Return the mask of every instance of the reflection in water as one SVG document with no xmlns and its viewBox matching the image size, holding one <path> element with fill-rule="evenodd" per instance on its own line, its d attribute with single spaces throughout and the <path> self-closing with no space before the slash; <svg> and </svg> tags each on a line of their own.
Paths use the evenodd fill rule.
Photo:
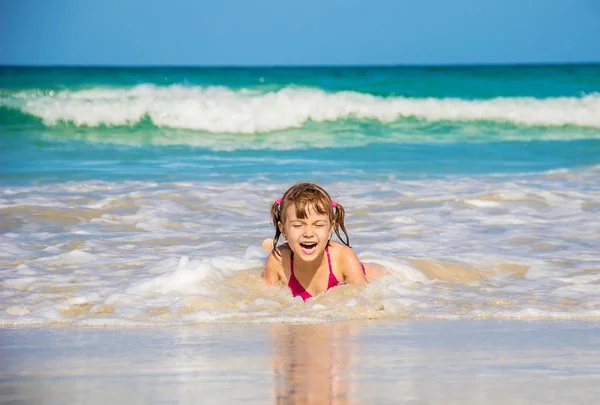
<svg viewBox="0 0 600 405">
<path fill-rule="evenodd" d="M 276 404 L 348 404 L 353 403 L 353 396 L 356 392 L 356 383 L 357 378 L 352 372 L 355 357 L 360 355 L 360 348 L 356 338 L 360 325 L 345 322 L 337 323 L 302 325 L 282 324 L 273 326 L 272 331 L 275 350 L 274 355 L 275 389 Z"/>
<path fill-rule="evenodd" d="M 474 405 L 539 404 L 550 405 L 599 403 L 600 390 L 600 327 L 596 321 L 537 322 L 457 321 L 410 321 L 328 323 L 313 325 L 263 324 L 208 324 L 179 328 L 0 328 L 0 403 L 57 405 L 70 404 L 102 405 L 109 404 L 143 405 L 166 404 L 339 404 Z"/>
</svg>

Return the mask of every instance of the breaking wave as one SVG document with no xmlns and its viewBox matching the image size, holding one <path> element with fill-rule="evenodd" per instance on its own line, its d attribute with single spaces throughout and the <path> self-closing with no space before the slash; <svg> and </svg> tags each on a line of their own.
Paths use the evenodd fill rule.
<svg viewBox="0 0 600 405">
<path fill-rule="evenodd" d="M 499 122 L 527 126 L 557 127 L 568 126 L 600 128 L 600 94 L 596 93 L 574 97 L 535 98 L 531 97 L 510 97 L 483 99 L 384 97 L 351 91 L 327 92 L 318 88 L 300 87 L 286 87 L 276 91 L 236 90 L 225 87 L 208 87 L 175 85 L 166 87 L 144 84 L 129 88 L 100 87 L 84 90 L 67 90 L 59 91 L 30 89 L 17 92 L 0 91 L 0 106 L 17 110 L 40 119 L 49 127 L 64 123 L 88 127 L 111 126 L 133 126 L 148 119 L 157 127 L 179 129 L 199 130 L 214 133 L 236 133 L 247 134 L 264 133 L 302 127 L 309 122 L 333 122 L 347 120 L 375 120 L 385 124 L 409 118 L 431 122 L 442 121 L 460 122 L 479 121 Z"/>
</svg>

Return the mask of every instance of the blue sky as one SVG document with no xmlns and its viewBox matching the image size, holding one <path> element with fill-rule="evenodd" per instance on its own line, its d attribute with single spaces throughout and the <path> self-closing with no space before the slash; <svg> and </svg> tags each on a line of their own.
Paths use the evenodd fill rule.
<svg viewBox="0 0 600 405">
<path fill-rule="evenodd" d="M 155 0 L 0 0 L 0 64 L 43 65 L 326 65 L 528 63 L 600 62 L 600 0 L 595 0 L 351 0 L 215 0 L 211 1 Z"/>
</svg>

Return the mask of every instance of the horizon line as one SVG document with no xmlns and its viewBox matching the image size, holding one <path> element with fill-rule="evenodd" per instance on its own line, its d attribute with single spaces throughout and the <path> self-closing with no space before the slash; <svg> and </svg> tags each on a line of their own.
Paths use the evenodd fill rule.
<svg viewBox="0 0 600 405">
<path fill-rule="evenodd" d="M 141 65 L 125 64 L 121 65 L 117 64 L 4 64 L 0 63 L 0 68 L 133 68 L 191 68 L 222 69 L 238 69 L 243 68 L 247 69 L 290 68 L 399 68 L 449 68 L 472 67 L 535 67 L 568 66 L 581 66 L 600 65 L 600 60 L 596 61 L 560 62 L 511 62 L 489 63 L 469 63 L 425 64 L 295 64 L 264 64 L 266 65 L 252 64 L 247 65 L 239 64 L 208 64 L 204 65 L 182 64 L 153 64 Z"/>
</svg>

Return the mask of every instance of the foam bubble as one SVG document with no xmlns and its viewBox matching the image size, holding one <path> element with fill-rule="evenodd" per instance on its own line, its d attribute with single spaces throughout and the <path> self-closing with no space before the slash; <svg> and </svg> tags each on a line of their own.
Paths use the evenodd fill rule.
<svg viewBox="0 0 600 405">
<path fill-rule="evenodd" d="M 6 309 L 6 312 L 10 315 L 17 316 L 21 316 L 26 315 L 30 313 L 30 310 L 21 306 L 11 306 Z"/>
<path fill-rule="evenodd" d="M 73 250 L 73 251 L 57 256 L 54 263 L 60 265 L 66 265 L 82 263 L 87 263 L 94 260 L 94 255 L 89 253 L 78 250 Z"/>
</svg>

